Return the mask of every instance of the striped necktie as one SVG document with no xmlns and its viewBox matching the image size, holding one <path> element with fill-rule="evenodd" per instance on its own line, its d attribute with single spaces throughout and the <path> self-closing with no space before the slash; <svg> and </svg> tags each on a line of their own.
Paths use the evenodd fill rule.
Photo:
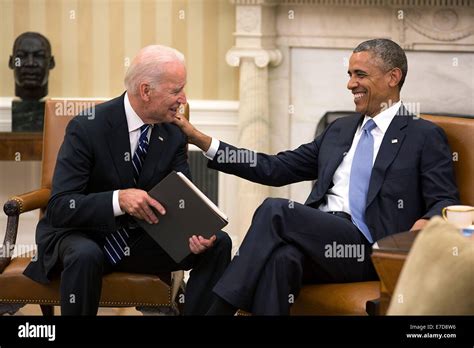
<svg viewBox="0 0 474 348">
<path fill-rule="evenodd" d="M 113 264 L 117 264 L 125 256 L 130 255 L 130 250 L 128 245 L 128 241 L 130 237 L 130 231 L 123 227 L 118 230 L 111 232 L 106 238 L 104 249 L 107 259 Z M 134 181 L 136 186 L 143 166 L 148 149 L 149 142 L 148 141 L 148 131 L 151 125 L 145 124 L 140 127 L 140 135 L 137 148 L 136 149 L 132 159 Z"/>
<path fill-rule="evenodd" d="M 376 126 L 375 122 L 371 119 L 366 122 L 366 123 L 362 129 L 362 133 L 356 148 L 353 160 L 350 174 L 349 195 L 349 206 L 350 206 L 352 221 L 371 244 L 373 241 L 370 231 L 365 221 L 365 213 L 367 201 L 367 196 L 372 169 L 373 164 L 374 140 L 371 132 Z"/>
</svg>

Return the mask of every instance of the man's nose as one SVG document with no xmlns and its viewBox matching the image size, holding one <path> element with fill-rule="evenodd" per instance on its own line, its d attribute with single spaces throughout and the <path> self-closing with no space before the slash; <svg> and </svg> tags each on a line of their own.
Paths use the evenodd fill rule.
<svg viewBox="0 0 474 348">
<path fill-rule="evenodd" d="M 181 104 L 185 104 L 187 103 L 187 99 L 185 94 L 184 91 L 183 92 L 182 91 L 178 97 L 178 102 Z"/>
<path fill-rule="evenodd" d="M 27 54 L 25 61 L 25 65 L 30 66 L 34 65 L 34 58 L 32 53 L 28 53 L 30 54 Z"/>
<path fill-rule="evenodd" d="M 350 77 L 348 83 L 347 82 L 347 87 L 350 91 L 351 90 L 357 87 L 357 84 L 354 78 L 352 77 Z"/>
</svg>

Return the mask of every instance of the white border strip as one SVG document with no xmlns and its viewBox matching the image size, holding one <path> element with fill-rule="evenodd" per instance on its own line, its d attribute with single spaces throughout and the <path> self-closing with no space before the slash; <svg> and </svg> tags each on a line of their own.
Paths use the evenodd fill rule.
<svg viewBox="0 0 474 348">
<path fill-rule="evenodd" d="M 225 127 L 237 127 L 238 123 L 238 115 L 239 101 L 224 100 L 189 100 L 188 102 L 190 106 L 191 122 L 198 127 L 210 127 L 214 128 Z M 7 132 L 11 131 L 11 103 L 14 97 L 0 97 L 0 131 Z M 105 100 L 111 98 L 51 98 L 51 100 L 79 100 L 83 101 L 92 100 Z"/>
</svg>

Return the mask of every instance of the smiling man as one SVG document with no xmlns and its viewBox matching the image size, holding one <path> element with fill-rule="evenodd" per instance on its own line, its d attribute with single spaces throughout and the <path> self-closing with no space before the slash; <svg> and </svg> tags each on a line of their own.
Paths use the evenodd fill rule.
<svg viewBox="0 0 474 348">
<path fill-rule="evenodd" d="M 235 163 L 215 154 L 249 150 L 239 149 L 201 133 L 178 114 L 174 122 L 180 126 L 190 141 L 202 149 L 210 160 L 209 167 L 264 185 L 280 186 L 302 181 L 317 180 L 304 205 L 283 199 L 275 198 L 266 199 L 254 214 L 253 220 L 239 251 L 213 290 L 219 296 L 208 313 L 215 315 L 233 314 L 238 307 L 255 314 L 271 315 L 288 314 L 292 300 L 297 295 L 303 283 L 346 282 L 373 280 L 377 277 L 370 259 L 371 246 L 376 241 L 390 234 L 422 227 L 433 215 L 440 215 L 443 207 L 458 203 L 458 192 L 455 184 L 451 155 L 444 132 L 434 124 L 410 115 L 400 101 L 400 91 L 407 74 L 407 61 L 404 51 L 395 42 L 385 39 L 374 39 L 362 43 L 355 48 L 349 62 L 349 79 L 347 88 L 352 92 L 356 110 L 361 114 L 335 120 L 317 139 L 294 150 L 271 155 L 258 153 L 255 163 Z"/>
<path fill-rule="evenodd" d="M 184 89 L 186 82 L 186 71 L 183 54 L 169 47 L 153 45 L 140 50 L 127 71 L 125 78 L 126 93 L 96 107 L 93 113 L 85 112 L 77 116 L 68 124 L 64 141 L 59 151 L 52 184 L 52 194 L 44 217 L 37 226 L 38 260 L 29 264 L 24 274 L 39 282 L 47 283 L 54 272 L 61 272 L 61 315 L 95 315 L 98 309 L 103 275 L 112 271 L 153 274 L 192 268 L 186 291 L 185 314 L 204 314 L 209 308 L 213 295 L 211 290 L 230 261 L 231 240 L 224 232 L 218 231 L 209 239 L 194 235 L 189 241 L 190 256 L 178 264 L 136 224 L 134 217 L 152 224 L 159 223 L 159 217 L 167 212 L 160 203 L 146 193 L 174 169 L 191 177 L 187 159 L 187 141 L 176 125 L 171 124 L 179 105 L 187 103 Z M 94 117 L 83 117 L 92 113 Z"/>
</svg>

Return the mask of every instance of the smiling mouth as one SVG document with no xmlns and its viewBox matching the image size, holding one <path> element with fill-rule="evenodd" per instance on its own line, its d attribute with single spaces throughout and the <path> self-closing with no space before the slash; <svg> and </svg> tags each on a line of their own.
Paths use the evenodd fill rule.
<svg viewBox="0 0 474 348">
<path fill-rule="evenodd" d="M 357 92 L 353 93 L 354 95 L 354 101 L 356 102 L 363 98 L 366 94 L 366 92 Z"/>
</svg>

